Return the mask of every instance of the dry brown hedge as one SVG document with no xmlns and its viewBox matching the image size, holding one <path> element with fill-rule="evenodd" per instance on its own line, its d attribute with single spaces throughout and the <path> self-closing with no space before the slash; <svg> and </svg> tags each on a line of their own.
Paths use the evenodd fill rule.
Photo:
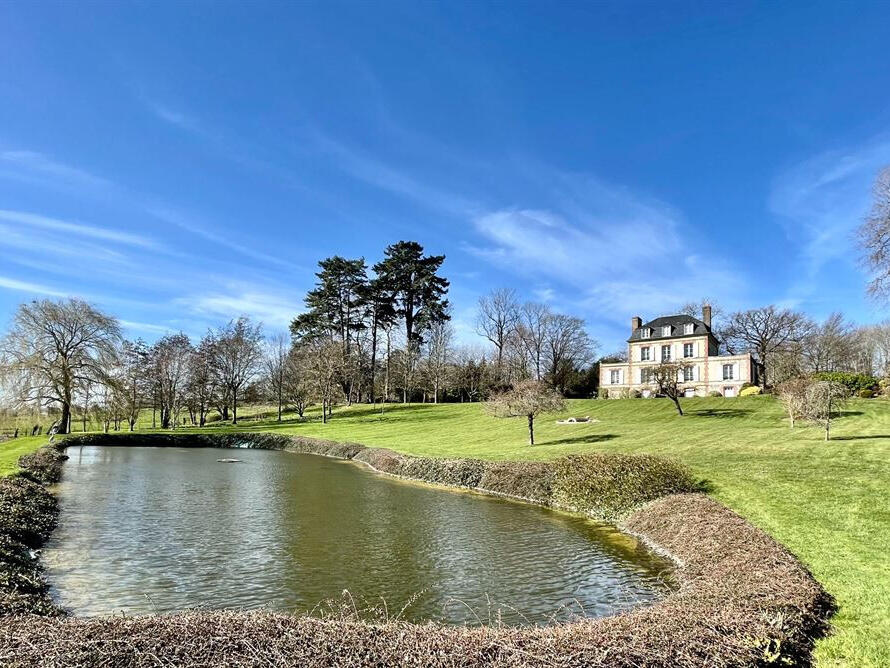
<svg viewBox="0 0 890 668">
<path fill-rule="evenodd" d="M 682 493 L 655 499 L 627 515 L 620 525 L 675 557 L 680 588 L 658 603 L 616 616 L 547 627 L 516 628 L 422 625 L 394 622 L 374 624 L 347 618 L 321 619 L 260 612 L 194 612 L 165 616 L 87 619 L 11 615 L 0 621 L 0 664 L 16 666 L 268 666 L 465 666 L 646 667 L 808 665 L 814 639 L 825 632 L 834 605 L 830 597 L 791 553 L 727 508 L 702 494 Z M 476 487 L 550 500 L 558 496 L 560 475 L 581 487 L 581 498 L 595 501 L 580 472 L 613 478 L 627 490 L 639 492 L 639 481 L 649 479 L 638 471 L 636 462 L 564 462 L 572 475 L 544 463 L 482 463 L 480 477 L 478 462 L 426 464 L 390 451 L 349 446 L 336 449 L 384 471 L 425 473 L 440 479 L 475 481 Z M 326 448 L 325 444 L 278 437 L 264 440 L 259 447 L 280 447 L 304 452 Z M 676 469 L 652 478 L 657 483 L 682 480 Z"/>
</svg>

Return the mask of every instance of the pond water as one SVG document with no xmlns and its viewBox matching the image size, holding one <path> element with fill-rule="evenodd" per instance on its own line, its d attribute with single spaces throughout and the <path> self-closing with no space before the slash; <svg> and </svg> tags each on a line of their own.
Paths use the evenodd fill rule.
<svg viewBox="0 0 890 668">
<path fill-rule="evenodd" d="M 88 446 L 70 448 L 59 488 L 61 520 L 43 554 L 55 599 L 77 615 L 140 614 L 196 608 L 265 609 L 300 612 L 324 610 L 323 602 L 349 592 L 359 608 L 385 600 L 389 615 L 415 621 L 432 619 L 452 623 L 488 623 L 500 612 L 503 622 L 513 624 L 543 623 L 576 615 L 603 616 L 663 597 L 670 564 L 648 552 L 634 539 L 610 527 L 546 509 L 502 499 L 397 480 L 351 462 L 277 451 Z M 241 463 L 218 463 L 217 458 L 239 458 Z"/>
</svg>

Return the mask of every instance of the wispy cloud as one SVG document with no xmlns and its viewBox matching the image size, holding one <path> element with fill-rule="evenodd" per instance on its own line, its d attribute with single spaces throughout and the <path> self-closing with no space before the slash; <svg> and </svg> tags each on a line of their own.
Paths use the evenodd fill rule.
<svg viewBox="0 0 890 668">
<path fill-rule="evenodd" d="M 77 222 L 64 220 L 27 212 L 0 209 L 0 220 L 20 225 L 49 230 L 102 241 L 118 243 L 145 248 L 158 248 L 157 243 L 149 238 L 123 231 Z"/>
<path fill-rule="evenodd" d="M 791 239 L 801 247 L 807 276 L 812 279 L 827 262 L 838 259 L 855 262 L 858 254 L 854 247 L 853 232 L 863 220 L 870 206 L 871 190 L 876 176 L 880 169 L 890 164 L 890 136 L 880 136 L 852 149 L 827 151 L 802 161 L 783 171 L 774 181 L 769 203 L 771 211 L 778 215 Z"/>
<path fill-rule="evenodd" d="M 111 181 L 82 169 L 57 161 L 42 153 L 28 150 L 5 150 L 0 152 L 0 170 L 4 167 L 12 169 L 3 171 L 3 175 L 30 180 L 35 180 L 59 186 L 98 189 L 106 189 L 113 186 Z"/>
<path fill-rule="evenodd" d="M 223 230 L 212 231 L 191 217 L 179 211 L 159 206 L 150 206 L 147 211 L 157 219 L 176 226 L 190 233 L 208 240 L 217 245 L 227 248 L 247 257 L 263 262 L 294 269 L 295 265 L 283 258 L 274 256 L 252 248 L 248 242 L 241 242 L 230 239 L 227 232 Z"/>
<path fill-rule="evenodd" d="M 294 300 L 271 291 L 264 291 L 253 285 L 231 284 L 223 290 L 191 295 L 177 299 L 175 303 L 196 314 L 218 318 L 232 319 L 246 314 L 272 328 L 287 328 L 296 314 L 302 310 L 301 305 Z"/>
<path fill-rule="evenodd" d="M 68 297 L 70 293 L 36 283 L 0 276 L 0 288 L 20 292 L 37 295 L 57 297 Z"/>
</svg>

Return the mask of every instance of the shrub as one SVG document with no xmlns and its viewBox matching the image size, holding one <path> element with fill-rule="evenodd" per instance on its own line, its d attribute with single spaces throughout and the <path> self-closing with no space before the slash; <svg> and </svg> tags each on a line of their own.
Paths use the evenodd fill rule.
<svg viewBox="0 0 890 668">
<path fill-rule="evenodd" d="M 867 374 L 843 372 L 819 372 L 812 375 L 813 380 L 834 382 L 845 386 L 851 394 L 855 394 L 864 389 L 874 390 L 879 387 L 879 382 L 877 378 Z"/>
<path fill-rule="evenodd" d="M 722 392 L 715 390 L 709 392 L 709 396 L 712 397 L 721 397 L 723 396 Z"/>
<path fill-rule="evenodd" d="M 756 386 L 752 383 L 747 381 L 741 385 L 740 389 L 743 390 L 751 387 L 755 387 Z"/>
<path fill-rule="evenodd" d="M 863 389 L 858 392 L 858 397 L 865 399 L 870 399 L 875 396 L 875 392 L 870 389 Z"/>
<path fill-rule="evenodd" d="M 595 454 L 567 456 L 554 461 L 553 504 L 601 519 L 612 520 L 651 500 L 670 494 L 694 491 L 697 487 L 695 481 L 687 470 L 672 460 L 652 455 Z"/>
<path fill-rule="evenodd" d="M 43 486 L 21 476 L 12 476 L 0 479 L 0 535 L 4 535 L 29 547 L 35 548 L 40 546 L 49 536 L 56 524 L 57 516 L 57 501 Z"/>
<path fill-rule="evenodd" d="M 468 459 L 444 459 L 413 457 L 405 457 L 399 469 L 399 475 L 444 485 L 474 488 L 478 486 L 484 472 L 484 462 L 480 460 Z"/>
<path fill-rule="evenodd" d="M 638 390 L 631 390 L 629 393 L 629 398 L 633 398 L 637 399 L 642 398 L 642 392 Z"/>
<path fill-rule="evenodd" d="M 546 505 L 550 505 L 553 487 L 554 469 L 552 464 L 543 462 L 525 462 L 505 461 L 503 462 L 486 462 L 484 473 L 478 487 L 483 490 L 531 500 Z"/>
<path fill-rule="evenodd" d="M 762 394 L 762 389 L 757 386 L 751 386 L 744 388 L 740 391 L 739 396 L 753 396 Z"/>
<path fill-rule="evenodd" d="M 35 482 L 44 483 L 55 483 L 61 479 L 62 463 L 69 458 L 60 450 L 52 446 L 45 446 L 32 453 L 19 457 L 18 464 L 22 470 L 22 474 Z"/>
</svg>

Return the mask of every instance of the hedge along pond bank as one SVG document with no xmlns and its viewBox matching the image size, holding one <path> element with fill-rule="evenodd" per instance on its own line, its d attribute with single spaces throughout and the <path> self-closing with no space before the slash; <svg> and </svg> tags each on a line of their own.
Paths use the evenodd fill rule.
<svg viewBox="0 0 890 668">
<path fill-rule="evenodd" d="M 89 619 L 9 616 L 0 625 L 0 663 L 19 665 L 204 665 L 422 666 L 700 666 L 808 665 L 814 639 L 825 632 L 834 602 L 795 557 L 762 532 L 711 498 L 692 492 L 693 480 L 678 466 L 661 458 L 599 455 L 568 458 L 550 463 L 490 462 L 407 457 L 388 450 L 302 438 L 263 434 L 91 436 L 70 439 L 67 443 L 240 447 L 245 446 L 321 454 L 364 462 L 381 471 L 413 479 L 503 494 L 611 520 L 677 559 L 679 590 L 654 605 L 611 617 L 546 627 L 458 627 L 435 624 L 415 625 L 397 621 L 363 622 L 348 614 L 319 619 L 267 613 L 195 612 L 161 616 Z"/>
</svg>

